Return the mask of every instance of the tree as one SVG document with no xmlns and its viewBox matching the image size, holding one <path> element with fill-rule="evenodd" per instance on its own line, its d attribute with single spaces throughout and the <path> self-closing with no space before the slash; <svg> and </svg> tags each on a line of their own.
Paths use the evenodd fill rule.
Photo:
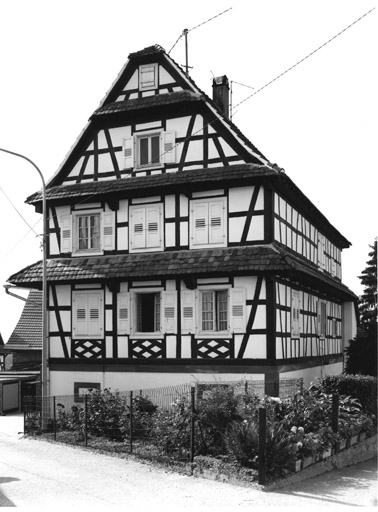
<svg viewBox="0 0 378 512">
<path fill-rule="evenodd" d="M 365 289 L 359 299 L 358 305 L 360 320 L 360 328 L 356 337 L 345 350 L 347 355 L 345 373 L 350 374 L 360 374 L 377 376 L 377 239 L 373 245 L 368 246 L 372 249 L 368 254 L 369 258 L 367 262 L 367 267 L 362 272 L 359 278 Z"/>
</svg>

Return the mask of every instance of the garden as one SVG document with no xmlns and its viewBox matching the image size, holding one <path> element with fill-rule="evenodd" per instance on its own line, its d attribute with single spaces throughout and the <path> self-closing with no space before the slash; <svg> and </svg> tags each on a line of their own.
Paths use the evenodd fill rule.
<svg viewBox="0 0 378 512">
<path fill-rule="evenodd" d="M 376 434 L 377 420 L 377 380 L 373 377 L 341 375 L 336 377 L 327 376 L 316 382 L 307 390 L 301 389 L 290 398 L 260 397 L 243 386 L 221 385 L 214 384 L 201 394 L 195 387 L 174 397 L 170 403 L 158 404 L 149 395 L 95 390 L 71 404 L 56 396 L 51 407 L 49 420 L 44 428 L 35 421 L 37 411 L 25 411 L 25 432 L 31 434 L 36 433 L 63 442 L 76 443 L 121 454 L 129 454 L 177 467 L 202 457 L 210 458 L 228 463 L 241 470 L 257 475 L 261 470 L 263 460 L 267 481 L 282 477 L 323 459 L 348 447 L 359 440 Z"/>
</svg>

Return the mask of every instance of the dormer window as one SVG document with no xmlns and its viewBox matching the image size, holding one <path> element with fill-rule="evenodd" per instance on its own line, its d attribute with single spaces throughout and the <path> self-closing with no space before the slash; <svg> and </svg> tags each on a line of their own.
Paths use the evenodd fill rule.
<svg viewBox="0 0 378 512">
<path fill-rule="evenodd" d="M 124 169 L 133 168 L 137 170 L 151 169 L 163 166 L 165 164 L 173 163 L 176 161 L 175 138 L 175 132 L 171 131 L 165 131 L 161 130 L 152 130 L 136 133 L 132 136 L 124 139 L 123 143 L 124 165 Z"/>
<path fill-rule="evenodd" d="M 146 65 L 141 65 L 139 68 L 139 90 L 143 91 L 148 90 L 156 89 L 158 85 L 158 71 L 157 64 L 150 64 Z"/>
</svg>

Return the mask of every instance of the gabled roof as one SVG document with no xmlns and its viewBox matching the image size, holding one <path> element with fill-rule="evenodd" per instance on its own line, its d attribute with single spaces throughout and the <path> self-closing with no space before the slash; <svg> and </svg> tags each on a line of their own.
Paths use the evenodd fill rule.
<svg viewBox="0 0 378 512">
<path fill-rule="evenodd" d="M 18 350 L 42 350 L 42 293 L 38 290 L 31 289 L 19 320 L 8 341 L 5 346 L 7 349 Z"/>
<path fill-rule="evenodd" d="M 60 283 L 106 282 L 123 279 L 157 279 L 213 276 L 242 275 L 258 273 L 270 273 L 277 275 L 294 277 L 305 276 L 308 283 L 324 290 L 331 290 L 342 297 L 355 298 L 354 294 L 345 286 L 338 281 L 318 272 L 316 266 L 299 257 L 279 244 L 274 243 L 269 245 L 261 245 L 242 247 L 233 247 L 210 249 L 129 254 L 111 256 L 68 258 L 53 259 L 47 262 L 47 273 L 49 282 Z M 42 275 L 42 266 L 40 261 L 9 277 L 8 281 L 15 285 L 33 288 L 41 287 Z"/>
<path fill-rule="evenodd" d="M 65 173 L 66 167 L 72 159 L 76 149 L 90 132 L 95 120 L 100 117 L 109 116 L 122 112 L 130 112 L 135 110 L 190 101 L 195 102 L 201 102 L 213 117 L 232 133 L 242 146 L 248 150 L 252 159 L 262 164 L 269 164 L 268 160 L 237 127 L 195 83 L 184 71 L 165 51 L 160 45 L 154 45 L 137 52 L 129 54 L 129 58 L 116 79 L 74 144 L 59 168 L 47 184 L 47 188 L 59 184 L 61 175 Z M 121 101 L 117 101 L 118 96 L 126 80 L 139 65 L 153 60 L 164 64 L 178 80 L 183 90 L 176 92 Z"/>
</svg>

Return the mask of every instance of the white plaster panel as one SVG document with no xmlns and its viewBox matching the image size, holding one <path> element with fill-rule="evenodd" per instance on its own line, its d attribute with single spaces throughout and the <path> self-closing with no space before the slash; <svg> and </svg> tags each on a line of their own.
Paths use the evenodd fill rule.
<svg viewBox="0 0 378 512">
<path fill-rule="evenodd" d="M 120 250 L 127 250 L 128 248 L 128 227 L 120 227 L 122 228 L 117 228 L 117 249 Z"/>
<path fill-rule="evenodd" d="M 127 199 L 123 199 L 119 201 L 119 209 L 117 212 L 117 221 L 120 222 L 127 222 L 128 220 L 128 201 Z"/>
<path fill-rule="evenodd" d="M 124 88 L 124 90 L 137 89 L 138 87 L 138 69 L 136 69 L 133 74 L 128 81 Z"/>
<path fill-rule="evenodd" d="M 120 285 L 120 292 L 127 292 L 129 288 L 128 287 L 128 283 L 126 282 L 121 282 Z"/>
<path fill-rule="evenodd" d="M 188 216 L 188 208 L 189 202 L 187 197 L 181 194 L 180 197 L 180 216 Z"/>
<path fill-rule="evenodd" d="M 49 316 L 48 314 L 49 320 L 49 330 L 50 332 L 54 331 L 58 331 L 58 324 L 57 324 L 55 311 L 49 311 Z"/>
<path fill-rule="evenodd" d="M 176 137 L 186 137 L 188 125 L 190 120 L 190 116 L 186 116 L 184 117 L 171 119 L 167 119 L 166 124 L 166 130 L 169 131 L 175 131 L 176 133 Z"/>
<path fill-rule="evenodd" d="M 259 335 L 250 335 L 249 338 L 246 349 L 244 353 L 244 358 L 266 358 L 266 336 L 261 334 Z"/>
<path fill-rule="evenodd" d="M 94 156 L 92 155 L 90 155 L 86 163 L 85 170 L 85 175 L 92 174 L 94 173 Z"/>
<path fill-rule="evenodd" d="M 159 65 L 159 84 L 162 85 L 170 83 L 174 83 L 175 81 L 173 78 L 167 71 L 163 66 Z"/>
<path fill-rule="evenodd" d="M 82 157 L 80 157 L 78 161 L 71 170 L 68 176 L 71 177 L 78 176 L 80 172 L 84 159 L 83 155 Z"/>
<path fill-rule="evenodd" d="M 165 226 L 165 246 L 167 247 L 171 247 L 176 245 L 175 240 L 175 224 L 171 223 L 166 223 Z"/>
<path fill-rule="evenodd" d="M 186 157 L 186 162 L 202 160 L 203 158 L 203 142 L 200 140 L 189 141 L 188 149 Z"/>
<path fill-rule="evenodd" d="M 175 196 L 173 195 L 169 195 L 165 196 L 165 216 L 166 218 L 170 218 L 175 217 Z"/>
<path fill-rule="evenodd" d="M 71 286 L 69 285 L 57 285 L 56 287 L 56 291 L 58 299 L 58 302 L 59 306 L 70 306 L 71 304 Z"/>
<path fill-rule="evenodd" d="M 282 343 L 282 338 L 280 337 L 276 337 L 276 357 L 277 359 L 281 359 L 283 358 Z"/>
<path fill-rule="evenodd" d="M 261 186 L 259 191 L 256 203 L 255 209 L 258 210 L 263 210 L 264 208 L 264 188 Z"/>
<path fill-rule="evenodd" d="M 229 218 L 229 242 L 240 242 L 242 235 L 245 223 L 246 217 L 239 217 L 237 218 Z"/>
<path fill-rule="evenodd" d="M 63 330 L 66 331 L 71 331 L 71 312 L 69 311 L 60 311 L 59 313 L 62 324 Z"/>
<path fill-rule="evenodd" d="M 57 233 L 51 233 L 49 236 L 49 251 L 51 255 L 56 255 L 60 253 L 58 242 L 58 238 L 56 234 Z"/>
<path fill-rule="evenodd" d="M 176 348 L 177 344 L 176 343 L 176 336 L 167 336 L 166 339 L 166 350 L 167 358 L 175 358 L 177 357 Z"/>
<path fill-rule="evenodd" d="M 256 314 L 252 328 L 255 329 L 265 329 L 266 327 L 266 306 L 264 305 L 259 305 L 256 310 Z"/>
<path fill-rule="evenodd" d="M 250 241 L 263 240 L 264 238 L 264 217 L 261 215 L 253 215 L 252 219 L 248 233 L 247 240 Z"/>
<path fill-rule="evenodd" d="M 219 154 L 217 149 L 212 139 L 209 139 L 208 144 L 208 156 L 210 159 L 215 158 L 219 158 Z M 217 165 L 219 165 L 218 163 Z"/>
<path fill-rule="evenodd" d="M 110 291 L 108 287 L 105 287 L 105 304 L 110 305 L 112 304 L 113 300 L 112 292 Z"/>
<path fill-rule="evenodd" d="M 189 336 L 182 336 L 181 355 L 182 358 L 191 358 L 191 337 Z"/>
<path fill-rule="evenodd" d="M 180 245 L 188 245 L 189 243 L 189 223 L 185 221 L 180 223 Z"/>
<path fill-rule="evenodd" d="M 159 196 L 151 196 L 153 197 L 142 198 L 138 198 L 132 199 L 132 204 L 144 204 L 148 203 L 157 202 L 161 200 L 161 197 Z"/>
<path fill-rule="evenodd" d="M 224 189 L 217 189 L 217 190 L 193 192 L 192 197 L 195 198 L 209 197 L 218 196 L 224 196 Z"/>
<path fill-rule="evenodd" d="M 222 138 L 220 138 L 220 143 L 226 157 L 233 156 L 236 154 L 235 152 L 226 141 Z"/>
<path fill-rule="evenodd" d="M 118 336 L 117 341 L 118 347 L 118 357 L 121 358 L 127 358 L 128 356 L 128 337 L 124 336 Z"/>
<path fill-rule="evenodd" d="M 166 290 L 169 291 L 175 291 L 176 289 L 176 284 L 175 280 L 171 279 L 172 280 L 167 280 L 166 285 Z"/>
<path fill-rule="evenodd" d="M 195 120 L 192 133 L 196 135 L 203 135 L 203 116 L 197 114 Z"/>
<path fill-rule="evenodd" d="M 251 199 L 254 188 L 253 185 L 249 187 L 234 187 L 229 190 L 229 212 L 235 212 L 248 211 L 249 209 Z"/>
<path fill-rule="evenodd" d="M 113 340 L 111 336 L 106 336 L 105 343 L 105 353 L 107 358 L 111 358 L 114 357 L 113 350 Z"/>
<path fill-rule="evenodd" d="M 57 358 L 62 358 L 64 357 L 64 353 L 61 341 L 61 338 L 57 336 L 50 336 L 50 343 L 49 345 L 50 357 Z M 66 338 L 68 344 L 69 346 L 69 339 Z"/>
<path fill-rule="evenodd" d="M 135 126 L 135 131 L 146 130 L 158 128 L 161 128 L 162 126 L 162 122 L 160 121 L 154 121 L 152 122 L 143 123 L 137 124 Z"/>
<path fill-rule="evenodd" d="M 106 153 L 102 154 L 99 154 L 98 157 L 99 173 L 104 172 L 114 171 L 114 167 L 113 163 L 111 159 L 110 153 Z M 107 179 L 109 179 L 108 176 Z"/>
<path fill-rule="evenodd" d="M 84 204 L 80 204 L 80 203 L 75 205 L 74 209 L 78 211 L 81 210 L 88 210 L 96 208 L 101 208 L 101 203 L 99 202 L 95 202 L 97 203 Z"/>
<path fill-rule="evenodd" d="M 123 139 L 131 136 L 131 126 L 122 126 L 124 127 L 111 128 L 110 130 L 110 134 L 113 147 L 122 146 L 123 144 Z"/>
<path fill-rule="evenodd" d="M 105 130 L 100 130 L 97 135 L 97 140 L 98 148 L 101 149 L 107 148 L 108 146 L 104 131 Z"/>
<path fill-rule="evenodd" d="M 279 223 L 280 224 L 277 218 L 275 218 L 274 221 L 274 239 L 278 241 L 279 242 L 281 242 L 279 227 Z"/>
<path fill-rule="evenodd" d="M 105 313 L 105 327 L 107 331 L 111 331 L 113 328 L 112 310 L 106 310 Z"/>
</svg>

